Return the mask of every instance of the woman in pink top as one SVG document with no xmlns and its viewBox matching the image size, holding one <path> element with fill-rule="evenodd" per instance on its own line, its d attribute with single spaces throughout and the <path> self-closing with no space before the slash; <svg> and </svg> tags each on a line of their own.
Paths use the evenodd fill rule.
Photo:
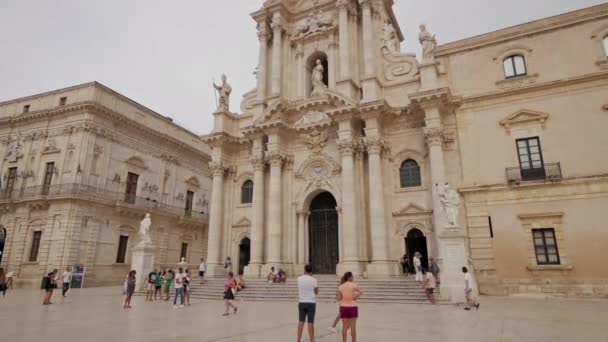
<svg viewBox="0 0 608 342">
<path fill-rule="evenodd" d="M 228 316 L 230 308 L 233 308 L 233 313 L 236 314 L 238 309 L 236 305 L 234 305 L 233 300 L 235 299 L 236 287 L 236 283 L 234 277 L 233 272 L 229 272 L 227 280 L 225 284 L 224 300 L 226 307 L 226 312 L 221 316 Z"/>
<path fill-rule="evenodd" d="M 361 297 L 362 293 L 357 284 L 353 283 L 354 278 L 352 272 L 346 272 L 342 279 L 342 285 L 339 286 L 337 296 L 340 306 L 340 316 L 343 322 L 342 337 L 343 342 L 347 342 L 348 331 L 350 328 L 351 332 L 351 338 L 352 342 L 356 342 L 356 323 L 358 316 L 358 307 L 357 300 Z"/>
</svg>

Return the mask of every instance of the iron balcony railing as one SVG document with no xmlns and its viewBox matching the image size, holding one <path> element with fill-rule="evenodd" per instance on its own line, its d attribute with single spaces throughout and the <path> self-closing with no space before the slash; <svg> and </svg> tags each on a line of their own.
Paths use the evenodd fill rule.
<svg viewBox="0 0 608 342">
<path fill-rule="evenodd" d="M 561 166 L 559 162 L 555 163 L 546 163 L 539 167 L 535 168 L 531 168 L 511 167 L 506 169 L 506 173 L 507 179 L 509 183 L 518 183 L 524 181 L 545 180 L 554 181 L 561 180 L 562 178 Z"/>
<path fill-rule="evenodd" d="M 103 202 L 110 204 L 154 212 L 158 212 L 198 221 L 208 222 L 208 214 L 164 203 L 151 197 L 144 197 L 129 195 L 125 197 L 125 192 L 119 192 L 88 185 L 75 183 L 67 183 L 63 184 L 46 185 L 18 188 L 12 189 L 12 191 L 5 189 L 0 190 L 0 203 L 18 202 L 43 199 L 47 200 L 65 198 L 75 198 Z"/>
</svg>

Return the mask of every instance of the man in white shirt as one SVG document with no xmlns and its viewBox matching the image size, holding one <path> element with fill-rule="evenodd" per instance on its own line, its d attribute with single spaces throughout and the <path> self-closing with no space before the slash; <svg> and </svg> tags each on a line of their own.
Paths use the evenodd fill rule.
<svg viewBox="0 0 608 342">
<path fill-rule="evenodd" d="M 413 262 L 416 274 L 415 279 L 419 286 L 420 287 L 422 287 L 423 278 L 421 260 L 422 255 L 418 252 L 415 252 L 413 260 Z"/>
<path fill-rule="evenodd" d="M 177 273 L 175 276 L 174 283 L 175 292 L 174 303 L 174 308 L 177 308 L 177 299 L 179 295 L 181 302 L 180 303 L 179 307 L 184 307 L 184 290 L 183 286 L 184 278 L 183 270 L 180 266 Z"/>
<path fill-rule="evenodd" d="M 309 341 L 314 342 L 314 321 L 316 310 L 316 294 L 318 294 L 318 282 L 312 275 L 312 268 L 310 265 L 306 265 L 304 274 L 298 277 L 298 285 L 299 303 L 298 307 L 299 313 L 299 320 L 297 342 L 301 341 L 304 324 L 307 320 L 308 324 Z"/>
<path fill-rule="evenodd" d="M 462 267 L 462 271 L 464 275 L 465 289 L 465 294 L 466 304 L 464 310 L 470 310 L 472 306 L 473 307 L 477 309 L 479 309 L 480 304 L 477 302 L 473 295 L 473 284 L 471 275 L 468 271 L 467 267 Z"/>
<path fill-rule="evenodd" d="M 66 294 L 70 287 L 70 284 L 72 279 L 72 275 L 71 268 L 69 267 L 68 266 L 62 274 L 62 296 L 66 298 Z"/>
<path fill-rule="evenodd" d="M 200 258 L 201 262 L 199 266 L 199 274 L 201 286 L 204 282 L 204 276 L 206 269 L 206 262 L 204 258 Z"/>
</svg>

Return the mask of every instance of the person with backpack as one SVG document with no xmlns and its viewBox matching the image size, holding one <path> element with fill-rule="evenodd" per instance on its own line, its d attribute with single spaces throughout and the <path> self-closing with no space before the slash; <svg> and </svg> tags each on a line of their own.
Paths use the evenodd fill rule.
<svg viewBox="0 0 608 342">
<path fill-rule="evenodd" d="M 153 298 L 155 290 L 156 284 L 157 271 L 155 268 L 155 270 L 149 273 L 147 279 L 146 290 L 146 301 L 153 301 Z"/>
<path fill-rule="evenodd" d="M 54 290 L 57 286 L 57 280 L 58 280 L 57 276 L 58 270 L 54 269 L 52 272 L 48 273 L 44 280 L 45 296 L 43 301 L 43 305 L 48 305 L 52 304 L 51 299 Z"/>
</svg>

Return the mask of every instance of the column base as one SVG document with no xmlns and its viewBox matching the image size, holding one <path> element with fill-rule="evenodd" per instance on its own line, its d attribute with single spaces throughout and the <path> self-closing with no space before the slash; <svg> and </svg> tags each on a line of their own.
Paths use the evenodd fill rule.
<svg viewBox="0 0 608 342">
<path fill-rule="evenodd" d="M 399 274 L 399 270 L 398 269 L 399 265 L 395 262 L 389 261 L 377 261 L 373 262 L 367 266 L 367 272 L 366 270 L 367 275 L 372 277 L 377 276 L 395 276 Z"/>
<path fill-rule="evenodd" d="M 363 276 L 365 271 L 365 268 L 363 263 L 359 261 L 346 261 L 339 263 L 336 268 L 337 277 L 338 276 L 342 277 L 341 276 L 346 272 L 352 272 L 354 276 Z"/>
<path fill-rule="evenodd" d="M 154 269 L 155 265 L 155 258 L 156 246 L 149 244 L 140 245 L 134 247 L 132 252 L 131 263 L 131 269 L 136 271 L 137 282 L 136 283 L 136 289 L 139 291 L 144 290 L 146 283 L 147 275 Z"/>
<path fill-rule="evenodd" d="M 227 276 L 227 272 L 223 264 L 209 263 L 207 265 L 205 276 L 208 277 L 223 277 Z"/>
<path fill-rule="evenodd" d="M 244 275 L 248 277 L 257 278 L 261 277 L 261 271 L 263 264 L 251 264 L 250 262 L 250 264 L 244 267 Z"/>
</svg>

